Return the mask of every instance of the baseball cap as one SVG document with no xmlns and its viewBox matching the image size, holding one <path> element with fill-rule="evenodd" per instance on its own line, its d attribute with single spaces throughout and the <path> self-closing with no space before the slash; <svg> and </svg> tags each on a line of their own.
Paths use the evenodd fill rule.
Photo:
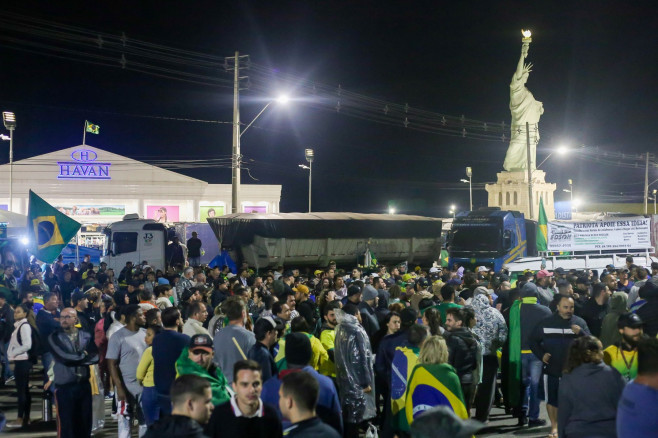
<svg viewBox="0 0 658 438">
<path fill-rule="evenodd" d="M 429 286 L 429 282 L 426 278 L 422 277 L 420 277 L 415 281 L 423 287 L 427 287 Z"/>
<path fill-rule="evenodd" d="M 554 273 L 556 273 L 560 275 L 562 275 L 566 272 L 565 271 L 562 267 L 559 267 L 554 269 Z"/>
<path fill-rule="evenodd" d="M 576 280 L 576 284 L 581 284 L 588 285 L 588 287 L 591 283 L 590 281 L 587 277 L 581 276 L 579 276 Z"/>
<path fill-rule="evenodd" d="M 317 269 L 319 270 L 315 270 L 314 273 L 314 275 L 318 275 L 323 273 L 324 271 Z"/>
<path fill-rule="evenodd" d="M 76 289 L 71 296 L 71 300 L 74 306 L 80 301 L 88 297 L 81 290 L 77 289 Z"/>
<path fill-rule="evenodd" d="M 209 335 L 205 334 L 197 334 L 191 337 L 189 348 L 190 351 L 199 350 L 204 350 L 211 353 L 213 352 L 213 342 Z"/>
<path fill-rule="evenodd" d="M 352 285 L 348 287 L 347 292 L 347 297 L 352 296 L 362 292 L 360 287 L 359 287 L 356 285 Z"/>
<path fill-rule="evenodd" d="M 536 278 L 539 279 L 553 276 L 553 273 L 548 271 L 549 270 L 542 269 L 536 273 Z"/>
<path fill-rule="evenodd" d="M 438 273 L 439 271 L 440 270 L 436 267 L 432 267 L 431 269 L 430 267 L 429 273 Z"/>
<path fill-rule="evenodd" d="M 627 327 L 632 328 L 638 328 L 642 327 L 643 323 L 642 319 L 638 315 L 634 313 L 625 313 L 620 315 L 616 326 L 620 329 Z"/>
<path fill-rule="evenodd" d="M 488 268 L 485 266 L 479 266 L 477 269 L 477 271 L 478 273 L 483 272 L 488 272 Z"/>
<path fill-rule="evenodd" d="M 446 406 L 437 406 L 426 411 L 415 419 L 411 426 L 410 430 L 412 438 L 467 438 L 472 436 L 477 432 L 486 427 L 484 423 L 472 419 L 463 420 L 458 417 L 450 407 Z"/>
</svg>

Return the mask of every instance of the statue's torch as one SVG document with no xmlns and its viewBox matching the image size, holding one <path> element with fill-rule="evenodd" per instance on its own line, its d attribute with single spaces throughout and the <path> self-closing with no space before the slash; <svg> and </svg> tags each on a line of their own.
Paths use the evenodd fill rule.
<svg viewBox="0 0 658 438">
<path fill-rule="evenodd" d="M 531 33 L 531 31 L 529 30 L 521 30 L 523 36 L 522 41 L 523 44 L 528 44 L 532 42 Z"/>
</svg>

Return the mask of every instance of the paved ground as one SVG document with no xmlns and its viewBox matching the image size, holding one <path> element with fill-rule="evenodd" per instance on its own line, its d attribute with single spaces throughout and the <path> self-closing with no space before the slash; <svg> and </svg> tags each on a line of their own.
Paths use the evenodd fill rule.
<svg viewBox="0 0 658 438">
<path fill-rule="evenodd" d="M 490 421 L 489 427 L 476 436 L 481 437 L 518 437 L 531 438 L 546 437 L 550 431 L 550 426 L 530 429 L 526 426 L 521 428 L 517 426 L 516 420 L 505 414 L 504 409 L 493 408 Z M 42 391 L 39 387 L 40 382 L 39 375 L 33 374 L 32 405 L 31 417 L 33 422 L 29 427 L 22 429 L 6 429 L 1 432 L 13 437 L 57 437 L 55 421 L 48 422 L 37 421 L 43 417 L 41 413 L 42 405 Z M 11 383 L 4 387 L 0 388 L 0 409 L 5 412 L 8 421 L 14 420 L 17 414 L 16 405 L 17 401 L 16 396 L 15 386 Z M 111 402 L 106 401 L 106 419 L 104 428 L 93 436 L 97 437 L 117 437 L 117 422 L 110 417 Z M 548 418 L 543 403 L 541 418 Z M 136 427 L 133 436 L 137 437 Z"/>
</svg>

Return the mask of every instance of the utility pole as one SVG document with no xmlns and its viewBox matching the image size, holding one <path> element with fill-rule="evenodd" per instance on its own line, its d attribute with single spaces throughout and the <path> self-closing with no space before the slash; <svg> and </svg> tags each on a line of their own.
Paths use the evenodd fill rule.
<svg viewBox="0 0 658 438">
<path fill-rule="evenodd" d="M 646 152 L 645 171 L 644 197 L 644 214 L 647 215 L 648 213 L 648 188 L 649 184 L 648 180 L 649 158 L 649 152 Z"/>
<path fill-rule="evenodd" d="M 234 57 L 229 57 L 225 58 L 225 69 L 228 71 L 234 70 L 234 98 L 233 121 L 232 150 L 232 190 L 231 213 L 239 213 L 241 174 L 240 175 L 241 168 L 240 135 L 240 117 L 239 102 L 240 80 L 245 78 L 239 75 L 240 67 L 240 60 L 244 59 L 248 62 L 248 55 L 244 55 L 240 56 L 237 50 Z M 233 62 L 233 66 L 228 65 L 231 59 Z"/>
<path fill-rule="evenodd" d="M 530 139 L 529 130 L 529 122 L 526 122 L 526 131 L 527 153 L 527 162 L 528 184 L 528 192 L 529 208 L 529 212 L 530 220 L 532 220 L 534 216 L 533 211 L 533 193 L 532 180 L 531 157 Z"/>
</svg>

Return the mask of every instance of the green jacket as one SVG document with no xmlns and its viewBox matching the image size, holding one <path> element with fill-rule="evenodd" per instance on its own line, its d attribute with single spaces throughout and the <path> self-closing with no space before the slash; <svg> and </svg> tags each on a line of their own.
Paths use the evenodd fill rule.
<svg viewBox="0 0 658 438">
<path fill-rule="evenodd" d="M 211 386 L 212 398 L 212 403 L 216 406 L 222 403 L 229 401 L 230 397 L 226 389 L 227 381 L 223 374 L 215 364 L 212 364 L 210 370 L 207 370 L 191 360 L 188 354 L 188 347 L 185 346 L 175 364 L 177 376 L 190 374 L 199 376 L 209 381 Z"/>
</svg>

